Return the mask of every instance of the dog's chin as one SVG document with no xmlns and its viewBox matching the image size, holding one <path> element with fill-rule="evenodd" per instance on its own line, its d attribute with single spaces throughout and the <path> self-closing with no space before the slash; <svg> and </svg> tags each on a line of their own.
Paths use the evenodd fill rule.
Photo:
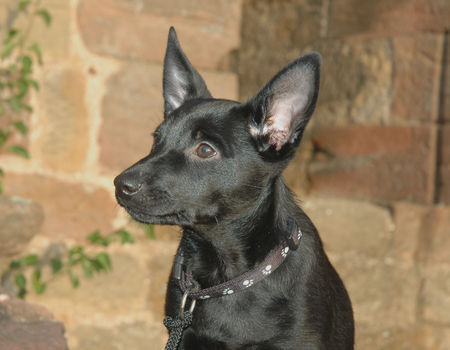
<svg viewBox="0 0 450 350">
<path fill-rule="evenodd" d="M 147 206 L 145 209 L 140 206 L 135 207 L 118 199 L 118 203 L 123 207 L 132 218 L 139 222 L 147 224 L 170 225 L 185 225 L 190 223 L 190 220 L 186 220 L 185 216 L 181 213 L 177 213 L 169 211 L 166 212 L 159 207 L 152 208 Z"/>
</svg>

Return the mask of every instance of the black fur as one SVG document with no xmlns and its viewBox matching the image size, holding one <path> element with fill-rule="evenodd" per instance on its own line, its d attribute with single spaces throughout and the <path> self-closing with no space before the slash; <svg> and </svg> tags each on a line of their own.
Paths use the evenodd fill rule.
<svg viewBox="0 0 450 350">
<path fill-rule="evenodd" d="M 343 284 L 326 256 L 316 229 L 304 212 L 297 206 L 293 195 L 283 182 L 281 173 L 293 156 L 316 103 L 319 88 L 320 54 L 314 53 L 302 56 L 280 72 L 248 102 L 242 103 L 212 98 L 203 80 L 181 50 L 175 32 L 171 27 L 164 68 L 165 119 L 155 132 L 154 144 L 150 154 L 115 178 L 117 200 L 136 219 L 146 223 L 179 225 L 184 229 L 180 247 L 195 278 L 203 288 L 222 283 L 247 271 L 263 260 L 270 250 L 286 237 L 289 218 L 294 218 L 304 234 L 299 249 L 291 252 L 281 266 L 265 279 L 244 291 L 220 298 L 198 301 L 193 316 L 193 324 L 184 333 L 179 350 L 235 350 L 353 349 L 354 328 L 351 304 Z M 170 276 L 166 300 L 166 314 L 172 317 L 177 316 L 182 292 Z"/>
</svg>

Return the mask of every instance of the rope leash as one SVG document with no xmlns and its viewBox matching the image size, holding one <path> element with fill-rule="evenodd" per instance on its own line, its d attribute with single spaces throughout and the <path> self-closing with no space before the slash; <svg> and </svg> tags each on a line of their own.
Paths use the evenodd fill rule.
<svg viewBox="0 0 450 350">
<path fill-rule="evenodd" d="M 167 316 L 163 322 L 169 332 L 169 338 L 165 348 L 165 350 L 177 350 L 177 349 L 182 337 L 183 331 L 187 328 L 192 324 L 193 314 L 194 309 L 196 304 L 196 300 L 192 300 L 190 305 L 189 310 L 185 310 L 187 300 L 189 296 L 190 289 L 187 289 L 184 293 L 182 297 L 178 315 L 174 318 Z"/>
<path fill-rule="evenodd" d="M 175 350 L 177 349 L 182 337 L 183 331 L 192 324 L 192 313 L 189 311 L 185 311 L 183 317 L 178 316 L 174 319 L 168 316 L 166 316 L 163 322 L 169 332 L 169 338 L 165 348 L 165 350 Z"/>
</svg>

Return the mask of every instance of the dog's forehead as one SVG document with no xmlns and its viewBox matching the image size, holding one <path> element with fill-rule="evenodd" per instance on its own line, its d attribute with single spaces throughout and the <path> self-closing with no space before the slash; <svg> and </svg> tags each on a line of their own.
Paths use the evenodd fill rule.
<svg viewBox="0 0 450 350">
<path fill-rule="evenodd" d="M 226 100 L 220 100 L 213 99 L 209 100 L 205 100 L 195 101 L 180 108 L 180 117 L 190 119 L 194 119 L 201 118 L 205 116 L 218 117 L 222 117 L 230 113 L 239 103 L 237 102 Z"/>
<path fill-rule="evenodd" d="M 218 100 L 212 99 L 210 100 L 206 100 L 190 101 L 184 104 L 165 120 L 161 126 L 164 131 L 170 131 L 172 133 L 184 133 L 198 129 L 207 128 L 205 127 L 222 129 L 226 125 L 230 125 L 230 119 L 236 119 L 235 107 L 241 105 L 237 102 L 226 100 Z"/>
</svg>

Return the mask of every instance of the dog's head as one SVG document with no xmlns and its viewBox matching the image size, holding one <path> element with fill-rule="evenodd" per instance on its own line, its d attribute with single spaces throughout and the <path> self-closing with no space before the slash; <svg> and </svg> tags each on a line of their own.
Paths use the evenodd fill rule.
<svg viewBox="0 0 450 350">
<path fill-rule="evenodd" d="M 270 185 L 286 166 L 298 146 L 307 123 L 315 107 L 318 94 L 321 59 L 319 53 L 311 53 L 300 57 L 282 70 L 248 102 L 244 103 L 212 98 L 203 79 L 187 58 L 179 45 L 175 30 L 170 28 L 163 75 L 164 119 L 154 133 L 154 143 L 150 154 L 120 174 L 115 180 L 117 201 L 136 219 L 143 222 L 161 224 L 192 225 L 214 223 L 224 218 L 251 210 L 266 193 Z"/>
</svg>

